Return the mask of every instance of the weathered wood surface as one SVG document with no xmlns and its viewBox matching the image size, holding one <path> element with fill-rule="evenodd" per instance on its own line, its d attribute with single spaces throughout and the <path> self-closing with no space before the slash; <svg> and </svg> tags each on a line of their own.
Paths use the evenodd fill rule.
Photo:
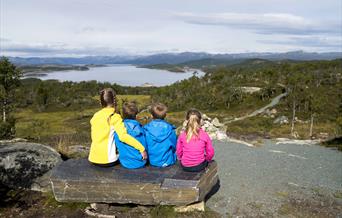
<svg viewBox="0 0 342 218">
<path fill-rule="evenodd" d="M 154 205 L 158 204 L 169 205 L 186 205 L 195 202 L 202 201 L 218 181 L 217 164 L 215 161 L 211 162 L 205 171 L 197 173 L 188 172 L 184 172 L 179 165 L 165 168 L 157 168 L 148 166 L 144 168 L 140 169 L 131 170 L 123 168 L 119 165 L 108 168 L 103 168 L 90 164 L 86 159 L 74 160 L 72 159 L 62 163 L 53 169 L 51 177 L 51 182 L 54 195 L 57 201 L 64 202 L 114 203 L 133 203 L 147 205 Z"/>
</svg>

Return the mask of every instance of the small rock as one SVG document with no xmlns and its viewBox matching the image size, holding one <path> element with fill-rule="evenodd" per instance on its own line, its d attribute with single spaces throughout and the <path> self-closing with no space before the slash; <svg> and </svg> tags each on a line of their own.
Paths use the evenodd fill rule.
<svg viewBox="0 0 342 218">
<path fill-rule="evenodd" d="M 207 128 L 212 125 L 209 121 L 205 120 L 207 121 L 203 121 L 203 125 L 202 126 L 206 128 Z"/>
<path fill-rule="evenodd" d="M 199 211 L 204 212 L 205 210 L 205 206 L 204 201 L 202 201 L 197 203 L 196 203 L 185 206 L 181 206 L 175 207 L 174 211 L 181 213 L 190 212 Z"/>
<path fill-rule="evenodd" d="M 89 150 L 90 148 L 86 146 L 80 145 L 72 145 L 74 146 L 69 146 L 67 150 L 68 150 L 67 152 L 67 156 L 70 157 L 74 157 L 83 158 L 88 157 L 89 153 Z"/>
<path fill-rule="evenodd" d="M 227 136 L 226 132 L 223 132 L 219 131 L 217 132 L 216 133 L 216 139 L 222 141 L 227 140 L 228 137 Z"/>
<path fill-rule="evenodd" d="M 202 114 L 202 118 L 203 120 L 207 120 L 211 121 L 211 118 L 206 115 L 207 114 Z"/>
<path fill-rule="evenodd" d="M 227 129 L 227 127 L 223 124 L 219 122 L 218 118 L 214 118 L 213 120 L 206 115 L 204 113 L 202 116 L 202 129 L 208 133 L 209 137 L 213 140 L 225 140 L 228 138 L 226 133 Z M 177 131 L 183 130 L 184 131 L 188 122 L 184 121 L 182 126 L 177 128 Z"/>
<path fill-rule="evenodd" d="M 226 133 L 227 131 L 227 126 L 223 126 L 219 128 L 219 131 L 224 132 Z"/>
<path fill-rule="evenodd" d="M 267 108 L 264 112 L 264 113 L 266 116 L 270 116 L 271 114 L 270 110 L 268 109 Z"/>
<path fill-rule="evenodd" d="M 216 140 L 216 133 L 208 133 L 208 134 L 211 139 L 212 140 Z"/>
<path fill-rule="evenodd" d="M 288 124 L 289 122 L 288 118 L 285 116 L 281 116 L 277 118 L 276 118 L 273 123 L 278 124 Z"/>
<path fill-rule="evenodd" d="M 220 123 L 218 119 L 219 118 L 214 118 L 211 123 L 216 127 L 220 127 L 225 125 L 221 123 Z"/>
<path fill-rule="evenodd" d="M 216 133 L 218 130 L 219 129 L 214 126 L 208 126 L 210 127 L 206 128 L 206 131 L 209 133 Z"/>
<path fill-rule="evenodd" d="M 262 89 L 259 87 L 240 87 L 242 91 L 242 92 L 250 94 L 257 92 L 258 92 Z"/>
<path fill-rule="evenodd" d="M 270 114 L 274 114 L 273 115 L 277 114 L 277 111 L 274 107 L 270 112 Z"/>
</svg>

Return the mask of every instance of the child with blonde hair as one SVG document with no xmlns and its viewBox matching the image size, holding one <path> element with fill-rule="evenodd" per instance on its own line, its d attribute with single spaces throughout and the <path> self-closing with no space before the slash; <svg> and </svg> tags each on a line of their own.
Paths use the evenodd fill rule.
<svg viewBox="0 0 342 218">
<path fill-rule="evenodd" d="M 184 171 L 194 172 L 198 172 L 204 169 L 212 159 L 214 155 L 214 149 L 211 140 L 209 136 L 201 127 L 201 114 L 197 109 L 192 109 L 187 112 L 186 119 L 186 129 L 179 135 L 176 148 L 176 153 L 179 160 Z"/>
</svg>

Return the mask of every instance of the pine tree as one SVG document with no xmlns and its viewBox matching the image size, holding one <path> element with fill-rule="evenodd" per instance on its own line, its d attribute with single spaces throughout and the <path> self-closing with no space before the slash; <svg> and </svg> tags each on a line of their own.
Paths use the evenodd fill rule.
<svg viewBox="0 0 342 218">
<path fill-rule="evenodd" d="M 13 94 L 15 88 L 19 86 L 20 84 L 20 79 L 22 75 L 22 73 L 18 68 L 17 70 L 16 66 L 11 63 L 8 58 L 4 57 L 3 56 L 0 60 L 0 97 L 2 108 L 2 114 L 3 122 L 6 122 L 8 112 L 13 99 L 11 98 Z"/>
</svg>

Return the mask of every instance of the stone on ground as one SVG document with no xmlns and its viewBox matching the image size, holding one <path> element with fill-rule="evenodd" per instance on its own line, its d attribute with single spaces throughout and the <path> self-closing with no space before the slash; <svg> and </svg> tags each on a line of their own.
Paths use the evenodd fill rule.
<svg viewBox="0 0 342 218">
<path fill-rule="evenodd" d="M 205 205 L 204 201 L 199 202 L 188 205 L 184 206 L 181 206 L 175 207 L 175 211 L 180 213 L 189 212 L 199 211 L 204 212 L 205 210 Z"/>
</svg>

